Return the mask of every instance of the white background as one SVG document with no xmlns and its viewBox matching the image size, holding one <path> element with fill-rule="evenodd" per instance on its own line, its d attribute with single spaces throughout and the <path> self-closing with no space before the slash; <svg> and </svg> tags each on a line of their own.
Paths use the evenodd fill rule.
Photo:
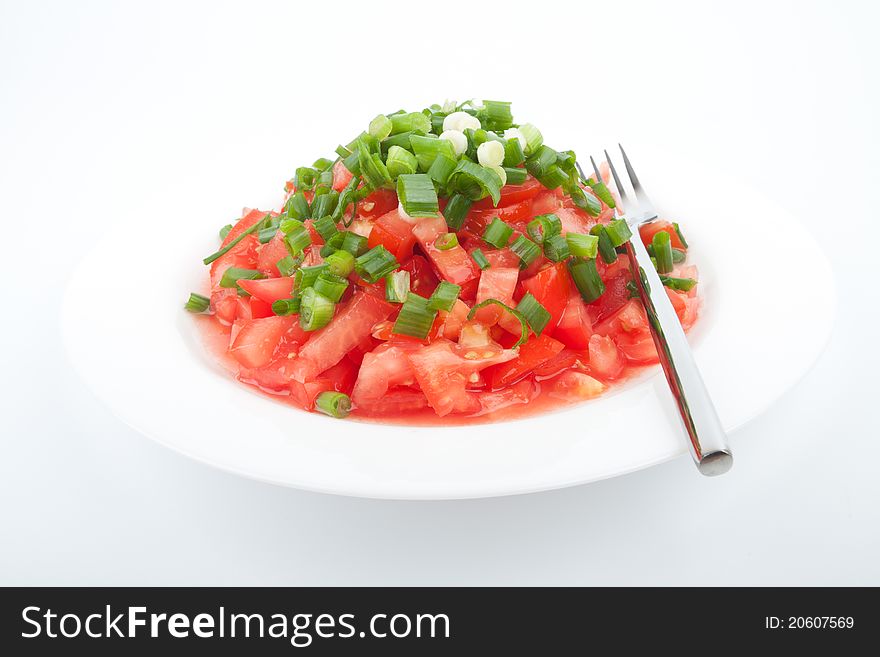
<svg viewBox="0 0 880 657">
<path fill-rule="evenodd" d="M 4 297 L 0 335 L 0 584 L 383 584 L 388 585 L 485 584 L 880 584 L 880 440 L 877 425 L 877 279 L 872 261 L 880 234 L 874 193 L 880 170 L 877 14 L 869 2 L 765 2 L 753 3 L 377 3 L 73 3 L 3 2 L 0 6 L 0 187 Z M 272 487 L 212 470 L 160 447 L 123 426 L 85 389 L 66 361 L 58 329 L 66 275 L 104 229 L 127 220 L 127 207 L 149 208 L 155 219 L 142 230 L 168 233 L 190 216 L 215 216 L 218 228 L 245 205 L 279 197 L 281 184 L 296 168 L 347 140 L 377 113 L 471 96 L 514 100 L 515 114 L 540 125 L 549 143 L 586 152 L 624 141 L 633 156 L 646 144 L 690 157 L 696 165 L 734 171 L 790 208 L 826 246 L 833 263 L 840 302 L 833 342 L 808 377 L 762 417 L 732 436 L 738 462 L 731 473 L 715 481 L 699 477 L 686 457 L 633 475 L 573 489 L 518 497 L 457 502 L 413 503 L 341 498 Z M 743 266 L 756 267 L 774 252 L 749 217 L 749 198 L 718 199 L 742 207 L 742 223 L 718 227 L 752 246 Z M 161 253 L 151 262 L 132 262 L 131 267 L 163 267 Z M 138 290 L 131 290 L 131 318 L 137 322 Z M 783 293 L 770 281 L 754 294 Z"/>
</svg>

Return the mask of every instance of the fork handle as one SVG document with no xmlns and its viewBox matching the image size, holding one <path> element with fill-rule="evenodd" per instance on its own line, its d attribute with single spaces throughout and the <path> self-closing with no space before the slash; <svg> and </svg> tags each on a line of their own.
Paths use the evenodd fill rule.
<svg viewBox="0 0 880 657">
<path fill-rule="evenodd" d="M 691 349 L 677 315 L 639 234 L 638 227 L 633 227 L 633 235 L 625 247 L 633 270 L 633 278 L 646 311 L 651 332 L 664 373 L 677 406 L 688 440 L 689 450 L 700 472 L 705 475 L 712 476 L 723 474 L 731 468 L 733 459 L 724 430 L 698 369 Z"/>
</svg>

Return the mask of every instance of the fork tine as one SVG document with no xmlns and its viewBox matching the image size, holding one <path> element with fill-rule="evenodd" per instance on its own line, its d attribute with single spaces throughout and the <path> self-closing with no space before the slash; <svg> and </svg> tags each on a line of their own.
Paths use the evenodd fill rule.
<svg viewBox="0 0 880 657">
<path fill-rule="evenodd" d="M 593 157 L 591 156 L 590 155 L 590 159 L 596 179 L 597 182 L 602 182 L 602 178 L 597 165 Z"/>
<path fill-rule="evenodd" d="M 623 157 L 625 167 L 633 187 L 633 189 L 639 202 L 648 207 L 650 207 L 650 202 L 622 146 L 619 143 L 618 145 Z"/>
<path fill-rule="evenodd" d="M 587 177 L 584 172 L 579 162 L 577 161 L 574 163 L 579 174 L 581 181 L 581 182 L 585 183 L 587 179 Z"/>
<path fill-rule="evenodd" d="M 606 160 L 619 195 L 621 203 L 626 207 L 628 202 L 627 194 L 623 185 L 622 184 L 607 150 L 604 151 Z"/>
</svg>

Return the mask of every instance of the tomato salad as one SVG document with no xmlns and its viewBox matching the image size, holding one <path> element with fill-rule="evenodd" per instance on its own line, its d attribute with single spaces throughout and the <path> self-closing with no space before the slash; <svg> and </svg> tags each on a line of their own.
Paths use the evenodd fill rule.
<svg viewBox="0 0 880 657">
<path fill-rule="evenodd" d="M 481 418 L 492 420 L 594 397 L 635 369 L 658 361 L 644 310 L 638 300 L 624 243 L 631 237 L 629 226 L 615 214 L 615 198 L 602 179 L 580 177 L 574 153 L 550 148 L 535 125 L 514 123 L 509 102 L 469 102 L 377 116 L 355 140 L 336 149 L 337 157 L 299 168 L 285 187 L 286 196 L 280 211 L 246 210 L 238 221 L 221 229 L 222 247 L 203 261 L 210 266 L 210 296 L 192 293 L 186 310 L 210 316 L 239 380 L 310 411 L 383 420 Z M 658 220 L 640 230 L 683 326 L 688 330 L 698 317 L 697 270 L 686 262 L 688 245 L 678 224 Z"/>
</svg>

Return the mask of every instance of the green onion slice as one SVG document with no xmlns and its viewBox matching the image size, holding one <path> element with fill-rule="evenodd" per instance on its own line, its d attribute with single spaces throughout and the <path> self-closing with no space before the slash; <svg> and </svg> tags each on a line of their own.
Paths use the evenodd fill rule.
<svg viewBox="0 0 880 657">
<path fill-rule="evenodd" d="M 551 315 L 537 299 L 530 293 L 526 293 L 518 304 L 516 310 L 520 312 L 536 335 L 541 335 L 541 334 L 551 319 Z"/>
<path fill-rule="evenodd" d="M 561 221 L 557 215 L 551 213 L 537 216 L 527 224 L 527 231 L 530 237 L 536 242 L 540 244 L 550 237 L 560 234 L 562 228 Z"/>
<path fill-rule="evenodd" d="M 590 259 L 572 258 L 568 263 L 568 267 L 573 280 L 582 297 L 587 303 L 591 303 L 600 297 L 605 292 L 605 285 L 597 271 L 595 259 Z"/>
<path fill-rule="evenodd" d="M 491 266 L 490 263 L 481 249 L 477 248 L 471 253 L 471 257 L 481 270 L 487 269 Z"/>
<path fill-rule="evenodd" d="M 591 235 L 568 232 L 565 237 L 571 255 L 584 258 L 595 258 L 598 254 L 599 237 L 595 235 Z"/>
<path fill-rule="evenodd" d="M 396 145 L 392 145 L 388 150 L 386 162 L 386 166 L 390 176 L 395 179 L 402 175 L 417 173 L 418 163 L 416 156 L 406 149 Z"/>
<path fill-rule="evenodd" d="M 605 226 L 606 231 L 611 242 L 615 248 L 623 245 L 633 236 L 630 228 L 626 221 L 622 219 L 618 219 L 612 221 Z"/>
<path fill-rule="evenodd" d="M 451 175 L 447 183 L 450 188 L 475 201 L 488 196 L 492 197 L 493 205 L 497 206 L 500 201 L 500 192 L 502 185 L 502 180 L 498 174 L 468 159 L 464 158 L 460 161 Z"/>
<path fill-rule="evenodd" d="M 257 270 L 232 267 L 228 267 L 223 274 L 219 284 L 223 288 L 232 288 L 237 287 L 237 281 L 242 279 L 253 280 L 265 278 L 264 274 Z"/>
<path fill-rule="evenodd" d="M 188 311 L 194 313 L 204 313 L 210 308 L 210 298 L 204 296 L 196 293 L 191 293 L 184 307 Z"/>
<path fill-rule="evenodd" d="M 598 251 L 605 263 L 610 264 L 614 263 L 617 259 L 618 255 L 604 225 L 598 224 L 591 228 L 591 235 L 598 237 Z"/>
<path fill-rule="evenodd" d="M 393 126 L 392 121 L 387 116 L 380 114 L 373 119 L 369 124 L 368 133 L 380 141 L 386 138 L 391 134 Z"/>
<path fill-rule="evenodd" d="M 314 290 L 337 304 L 342 297 L 349 285 L 348 279 L 332 273 L 328 269 L 320 273 L 313 285 Z"/>
<path fill-rule="evenodd" d="M 301 297 L 295 297 L 293 298 L 289 298 L 279 299 L 273 302 L 271 307 L 274 314 L 278 316 L 285 316 L 298 313 L 300 311 Z"/>
<path fill-rule="evenodd" d="M 302 264 L 304 258 L 303 254 L 299 254 L 298 256 L 288 255 L 281 259 L 275 264 L 282 276 L 288 277 L 293 275 L 298 267 Z"/>
<path fill-rule="evenodd" d="M 486 227 L 482 236 L 483 241 L 492 246 L 498 248 L 502 248 L 506 246 L 514 231 L 512 227 L 496 216 Z"/>
<path fill-rule="evenodd" d="M 320 329 L 329 324 L 333 317 L 335 309 L 335 303 L 331 300 L 318 292 L 313 287 L 309 287 L 302 291 L 299 318 L 300 326 L 307 331 L 312 331 Z"/>
<path fill-rule="evenodd" d="M 680 228 L 678 223 L 674 222 L 673 221 L 672 225 L 684 249 L 688 249 L 688 243 L 683 234 Z"/>
<path fill-rule="evenodd" d="M 473 202 L 464 195 L 457 193 L 453 193 L 449 198 L 448 202 L 444 210 L 444 214 L 448 227 L 454 230 L 460 229 L 463 225 Z"/>
<path fill-rule="evenodd" d="M 404 303 L 406 300 L 410 291 L 410 282 L 411 276 L 409 271 L 403 270 L 398 270 L 386 276 L 385 281 L 386 282 L 385 293 L 386 300 L 393 303 Z"/>
<path fill-rule="evenodd" d="M 686 292 L 692 289 L 697 283 L 696 279 L 688 278 L 683 278 L 671 277 L 663 275 L 660 275 L 660 279 L 663 285 L 672 289 Z"/>
<path fill-rule="evenodd" d="M 606 185 L 603 181 L 591 183 L 590 187 L 596 196 L 610 208 L 615 208 L 616 204 L 612 194 Z"/>
<path fill-rule="evenodd" d="M 553 262 L 559 262 L 564 260 L 571 255 L 570 249 L 567 240 L 560 235 L 553 235 L 545 241 L 543 247 L 545 256 Z"/>
<path fill-rule="evenodd" d="M 266 214 L 263 219 L 254 223 L 254 224 L 244 231 L 224 247 L 203 259 L 205 266 L 210 264 L 227 253 L 239 243 L 247 236 L 256 232 L 266 227 L 267 220 L 271 220 L 270 214 Z"/>
<path fill-rule="evenodd" d="M 425 174 L 405 174 L 399 176 L 397 182 L 397 191 L 400 202 L 406 214 L 412 217 L 435 217 L 439 215 L 439 203 L 434 185 L 429 176 Z"/>
<path fill-rule="evenodd" d="M 352 408 L 352 403 L 350 397 L 344 393 L 336 391 L 325 391 L 318 395 L 315 402 L 315 409 L 333 418 L 342 419 L 348 416 Z"/>
<path fill-rule="evenodd" d="M 472 308 L 467 316 L 468 320 L 472 320 L 477 310 L 490 305 L 497 305 L 517 319 L 520 323 L 521 327 L 521 336 L 513 346 L 514 348 L 525 342 L 528 337 L 528 323 L 522 314 L 517 310 L 494 298 L 491 298 L 477 304 Z"/>
<path fill-rule="evenodd" d="M 511 244 L 510 248 L 520 259 L 520 268 L 526 268 L 540 256 L 542 250 L 539 246 L 523 235 L 521 235 Z"/>
<path fill-rule="evenodd" d="M 522 184 L 526 181 L 528 173 L 526 169 L 517 167 L 513 167 L 503 166 L 507 178 L 506 185 L 518 185 Z"/>
<path fill-rule="evenodd" d="M 435 240 L 434 245 L 438 250 L 445 251 L 453 248 L 459 245 L 458 239 L 456 233 L 452 232 L 440 234 Z"/>
<path fill-rule="evenodd" d="M 424 340 L 428 336 L 438 311 L 428 308 L 428 300 L 410 291 L 402 306 L 392 329 L 393 334 L 404 335 Z"/>
<path fill-rule="evenodd" d="M 461 286 L 449 282 L 442 279 L 428 301 L 427 308 L 434 310 L 438 310 L 451 311 L 461 291 Z"/>
<path fill-rule="evenodd" d="M 319 276 L 328 268 L 326 264 L 317 265 L 299 268 L 295 273 L 294 278 L 294 290 L 301 292 L 306 289 L 312 287 Z"/>
<path fill-rule="evenodd" d="M 353 254 L 346 250 L 341 249 L 325 257 L 325 262 L 329 272 L 337 276 L 346 277 L 354 270 L 355 258 Z"/>
<path fill-rule="evenodd" d="M 228 224 L 226 225 L 220 229 L 219 234 L 221 240 L 225 239 L 231 230 L 232 230 L 233 226 L 232 224 Z"/>
<path fill-rule="evenodd" d="M 671 244 L 671 238 L 668 232 L 662 230 L 655 233 L 652 239 L 652 243 L 657 272 L 661 274 L 666 274 L 672 271 L 673 267 L 673 256 Z"/>
<path fill-rule="evenodd" d="M 355 270 L 362 279 L 369 283 L 374 283 L 399 267 L 399 264 L 392 253 L 390 253 L 383 245 L 379 245 L 355 259 Z"/>
</svg>

